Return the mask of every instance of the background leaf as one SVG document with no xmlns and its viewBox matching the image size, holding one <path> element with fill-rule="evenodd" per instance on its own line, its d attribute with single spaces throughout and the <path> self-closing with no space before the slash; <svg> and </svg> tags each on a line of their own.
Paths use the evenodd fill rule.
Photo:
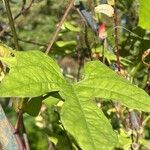
<svg viewBox="0 0 150 150">
<path fill-rule="evenodd" d="M 57 46 L 62 47 L 70 45 L 76 45 L 76 41 L 72 40 L 73 41 L 58 41 L 56 42 Z"/>
<path fill-rule="evenodd" d="M 102 5 L 97 5 L 99 6 L 95 7 L 95 12 L 98 13 L 102 13 L 108 16 L 108 17 L 112 17 L 114 14 L 114 10 L 112 6 L 107 4 L 100 4 Z"/>
<path fill-rule="evenodd" d="M 140 7 L 139 15 L 139 26 L 140 26 L 145 29 L 150 29 L 150 17 L 149 13 L 150 9 L 149 7 L 150 5 L 150 1 L 148 0 L 139 0 L 140 4 L 140 5 L 139 9 Z"/>
<path fill-rule="evenodd" d="M 65 28 L 66 28 L 71 31 L 76 32 L 80 32 L 81 30 L 79 27 L 75 26 L 72 24 L 70 23 L 72 22 L 64 22 L 64 24 Z"/>
</svg>

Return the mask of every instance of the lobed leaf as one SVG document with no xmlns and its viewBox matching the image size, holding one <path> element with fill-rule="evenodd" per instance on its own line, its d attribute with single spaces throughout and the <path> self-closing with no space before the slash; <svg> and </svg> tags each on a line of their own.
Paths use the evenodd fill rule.
<svg viewBox="0 0 150 150">
<path fill-rule="evenodd" d="M 9 96 L 30 97 L 38 96 L 54 91 L 60 91 L 61 96 L 65 99 L 65 104 L 62 109 L 61 117 L 65 128 L 72 134 L 82 148 L 88 150 L 101 148 L 102 150 L 107 148 L 113 147 L 117 142 L 117 138 L 104 114 L 92 102 L 87 99 L 79 98 L 78 95 L 71 84 L 67 83 L 64 79 L 57 64 L 50 58 L 41 52 L 37 51 L 30 51 L 26 52 L 15 52 L 14 57 L 10 57 L 0 58 L 0 59 L 7 64 L 11 71 L 6 75 L 4 79 L 0 85 L 0 95 L 5 97 Z M 25 106 L 24 110 L 28 113 L 34 116 L 38 114 L 41 104 L 40 98 L 37 102 L 37 98 L 32 98 L 32 101 L 30 101 Z M 32 111 L 33 106 L 38 110 Z"/>
<path fill-rule="evenodd" d="M 9 72 L 2 81 L 0 85 L 0 93 L 1 97 L 10 97 L 8 96 L 15 97 L 34 97 L 42 95 L 48 92 L 57 91 L 59 91 L 59 85 L 63 83 L 64 81 L 63 75 L 61 73 L 60 69 L 54 60 L 47 56 L 43 53 L 39 51 L 30 51 L 26 52 L 15 52 L 15 56 L 13 57 L 8 57 L 0 58 L 3 62 L 7 64 L 10 70 Z"/>
<path fill-rule="evenodd" d="M 85 71 L 85 79 L 76 84 L 76 89 L 79 93 L 78 97 L 82 97 L 86 98 L 91 99 L 95 97 L 103 98 L 105 99 L 109 99 L 121 102 L 121 103 L 130 108 L 136 109 L 149 112 L 150 110 L 150 98 L 147 93 L 143 90 L 132 84 L 130 82 L 116 74 L 116 73 L 100 62 L 98 61 L 94 61 L 86 64 Z"/>
<path fill-rule="evenodd" d="M 118 139 L 109 122 L 101 110 L 99 110 L 91 99 L 97 97 L 108 99 L 116 100 L 122 103 L 128 107 L 146 111 L 150 111 L 150 99 L 148 95 L 141 89 L 133 85 L 123 78 L 119 76 L 114 72 L 103 64 L 98 61 L 95 61 L 87 63 L 85 69 L 85 78 L 74 86 L 64 80 L 59 68 L 55 62 L 50 58 L 41 52 L 35 51 L 30 51 L 26 52 L 18 52 L 14 53 L 14 57 L 10 57 L 0 58 L 4 62 L 7 64 L 10 69 L 10 71 L 5 77 L 0 86 L 1 91 L 0 92 L 0 96 L 20 96 L 18 97 L 38 96 L 54 91 L 58 91 L 61 96 L 65 101 L 61 111 L 61 116 L 62 122 L 66 130 L 71 133 L 82 149 L 90 150 L 107 149 L 111 149 L 117 145 Z M 39 112 L 34 112 L 30 111 L 31 107 L 27 112 L 35 115 Z M 30 105 L 33 106 L 34 102 Z"/>
</svg>

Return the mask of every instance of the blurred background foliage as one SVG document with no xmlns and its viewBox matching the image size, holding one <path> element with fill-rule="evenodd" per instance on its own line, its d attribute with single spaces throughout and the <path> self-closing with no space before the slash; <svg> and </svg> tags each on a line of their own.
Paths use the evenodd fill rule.
<svg viewBox="0 0 150 150">
<path fill-rule="evenodd" d="M 82 77 L 82 67 L 86 61 L 93 59 L 98 59 L 102 60 L 103 50 L 103 45 L 98 39 L 92 31 L 86 24 L 84 20 L 74 6 L 67 18 L 67 19 L 63 25 L 56 42 L 55 42 L 49 55 L 57 60 L 62 69 L 64 74 L 69 81 L 74 82 Z M 122 67 L 125 74 L 127 74 L 129 80 L 134 84 L 144 89 L 145 89 L 147 81 L 147 69 L 143 64 L 141 59 L 144 51 L 150 48 L 150 31 L 148 28 L 144 28 L 138 24 L 139 20 L 139 16 L 140 0 L 118 0 L 117 8 L 118 6 L 119 28 L 119 49 Z M 20 49 L 24 51 L 27 50 L 39 50 L 44 51 L 46 48 L 50 39 L 52 38 L 60 20 L 64 13 L 68 5 L 68 0 L 35 0 L 29 10 L 23 13 L 15 20 L 15 24 L 19 41 Z M 79 149 L 73 138 L 66 132 L 61 123 L 58 113 L 60 111 L 62 104 L 55 99 L 49 101 L 45 101 L 38 116 L 36 117 L 31 117 L 25 113 L 24 120 L 30 143 L 31 149 L 44 150 L 49 148 L 53 149 L 64 150 Z M 99 105 L 110 120 L 115 130 L 119 132 L 119 136 L 120 142 L 117 149 L 128 149 L 132 140 L 128 137 L 128 131 L 123 130 L 122 123 L 118 119 L 111 103 L 106 102 Z M 107 26 L 107 37 L 112 47 L 112 51 L 114 51 L 114 37 L 113 18 L 110 18 L 104 15 L 95 14 L 94 7 L 99 4 L 99 0 L 84 0 L 83 2 L 87 10 L 89 10 L 97 22 L 104 22 Z M 1 0 L 0 5 L 0 40 L 9 46 L 14 48 L 13 38 L 9 27 L 7 15 L 4 5 Z M 1 103 L 6 113 L 6 114 L 14 125 L 16 121 L 16 115 L 15 111 L 11 109 L 12 103 L 8 98 L 7 100 L 1 99 Z M 140 148 L 146 150 L 150 149 L 150 120 L 147 120 L 144 130 L 144 137 L 142 140 L 143 146 Z M 105 47 L 105 55 L 106 64 L 113 69 L 115 69 L 116 56 Z M 14 17 L 21 11 L 23 0 L 10 0 L 11 8 Z M 30 5 L 31 0 L 26 0 L 25 8 Z M 127 116 L 125 111 L 123 111 L 123 116 L 125 120 Z M 106 0 L 101 0 L 101 3 L 106 3 Z M 145 114 L 145 118 L 147 118 L 149 114 Z M 5 32 L 1 32 L 5 30 Z"/>
</svg>

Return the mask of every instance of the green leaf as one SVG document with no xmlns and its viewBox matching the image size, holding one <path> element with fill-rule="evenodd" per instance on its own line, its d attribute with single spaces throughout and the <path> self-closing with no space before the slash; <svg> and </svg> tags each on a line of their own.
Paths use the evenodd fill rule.
<svg viewBox="0 0 150 150">
<path fill-rule="evenodd" d="M 39 114 L 43 101 L 48 107 L 49 108 L 58 103 L 60 99 L 61 101 L 62 99 L 59 94 L 58 92 L 51 92 L 46 95 L 32 98 L 27 101 L 23 106 L 23 111 L 27 113 L 32 116 L 36 116 Z"/>
<path fill-rule="evenodd" d="M 149 112 L 150 110 L 150 98 L 147 93 L 143 90 L 132 84 L 128 81 L 122 77 L 121 77 L 109 68 L 100 62 L 98 61 L 92 61 L 94 62 L 87 63 L 85 69 L 85 79 L 76 84 L 76 89 L 79 93 L 78 97 L 84 97 L 90 99 L 97 97 L 107 99 L 109 99 L 121 102 L 121 103 L 130 108 L 136 109 Z"/>
<path fill-rule="evenodd" d="M 52 107 L 52 106 L 57 104 L 59 101 L 59 100 L 63 100 L 60 96 L 58 92 L 51 92 L 46 95 L 32 98 L 26 102 L 23 106 L 23 111 L 27 113 L 32 116 L 36 116 L 39 114 L 43 101 L 48 107 L 48 108 Z"/>
<path fill-rule="evenodd" d="M 13 50 L 9 47 L 6 45 L 2 43 L 0 43 L 0 57 L 10 57 L 13 52 Z"/>
<path fill-rule="evenodd" d="M 80 32 L 82 30 L 78 27 L 73 25 L 69 22 L 65 22 L 64 25 L 68 30 L 75 32 Z"/>
<path fill-rule="evenodd" d="M 131 146 L 131 140 L 128 132 L 128 134 L 126 133 L 124 133 L 126 132 L 122 129 L 120 129 L 120 134 L 118 136 L 119 141 L 117 146 L 115 147 L 119 148 L 123 148 L 123 150 L 129 150 Z M 132 131 L 131 130 L 131 132 L 132 132 Z"/>
<path fill-rule="evenodd" d="M 44 94 L 48 92 L 57 91 L 59 91 L 59 85 L 63 84 L 64 80 L 64 78 L 61 72 L 59 67 L 55 62 L 55 61 L 48 56 L 47 56 L 43 53 L 39 51 L 29 51 L 27 52 L 15 52 L 15 56 L 7 58 L 8 57 L 2 58 L 0 58 L 3 62 L 7 64 L 10 70 L 9 72 L 2 81 L 0 85 L 0 96 L 3 97 L 10 97 L 8 96 L 15 97 L 17 96 L 22 97 L 36 97 Z"/>
<path fill-rule="evenodd" d="M 60 47 L 68 46 L 69 45 L 76 45 L 77 44 L 76 41 L 72 40 L 68 41 L 57 41 L 56 44 Z"/>
<path fill-rule="evenodd" d="M 36 98 L 32 98 L 24 105 L 23 110 L 25 112 L 32 116 L 37 116 L 39 114 L 42 104 L 42 98 L 40 97 L 34 97 Z"/>
<path fill-rule="evenodd" d="M 47 98 L 43 100 L 43 103 L 49 108 L 55 105 L 58 105 L 56 104 L 60 101 L 64 101 L 61 96 L 60 96 L 58 92 L 54 92 L 51 94 L 52 95 Z"/>
<path fill-rule="evenodd" d="M 98 13 L 102 13 L 108 16 L 109 17 L 113 17 L 114 13 L 114 9 L 111 5 L 105 4 L 100 4 L 102 5 L 97 5 L 99 6 L 95 7 L 95 12 Z"/>
<path fill-rule="evenodd" d="M 139 17 L 139 26 L 140 26 L 145 29 L 150 29 L 150 17 L 149 13 L 150 9 L 149 8 L 150 4 L 150 0 L 139 0 L 140 4 Z"/>
<path fill-rule="evenodd" d="M 73 135 L 75 139 L 79 144 L 82 149 L 87 150 L 101 150 L 112 149 L 117 143 L 117 137 L 112 128 L 109 122 L 106 118 L 101 110 L 96 107 L 96 104 L 88 99 L 84 98 L 78 96 L 78 94 L 75 90 L 74 87 L 68 84 L 64 86 L 65 94 L 64 92 L 65 98 L 65 102 L 62 109 L 61 113 L 61 117 L 64 127 Z"/>
</svg>

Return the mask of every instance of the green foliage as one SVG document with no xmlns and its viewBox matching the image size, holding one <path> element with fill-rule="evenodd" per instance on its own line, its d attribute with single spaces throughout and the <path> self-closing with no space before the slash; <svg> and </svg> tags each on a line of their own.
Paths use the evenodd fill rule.
<svg viewBox="0 0 150 150">
<path fill-rule="evenodd" d="M 84 80 L 80 81 L 77 85 L 77 91 L 79 91 L 79 97 L 83 97 L 91 99 L 92 98 L 97 97 L 114 100 L 118 101 L 130 108 L 134 109 L 138 109 L 144 111 L 150 111 L 150 98 L 146 92 L 138 87 L 133 85 L 122 77 L 121 77 L 114 72 L 103 64 L 98 61 L 94 61 L 96 62 L 91 62 L 86 65 L 85 72 L 85 76 Z"/>
<path fill-rule="evenodd" d="M 3 62 L 0 65 L 0 98 L 0 102 L 5 110 L 7 116 L 14 121 L 16 114 L 10 109 L 11 105 L 11 101 L 13 101 L 13 106 L 16 112 L 20 112 L 20 108 L 24 113 L 24 120 L 30 143 L 31 149 L 48 149 L 51 145 L 54 149 L 63 150 L 68 150 L 81 149 L 85 150 L 128 149 L 135 143 L 137 139 L 141 149 L 149 149 L 150 130 L 149 113 L 145 113 L 142 125 L 142 112 L 150 112 L 150 97 L 143 89 L 149 89 L 147 80 L 148 78 L 147 69 L 142 63 L 141 58 L 145 50 L 150 49 L 150 32 L 146 29 L 150 29 L 149 19 L 149 0 L 117 0 L 118 16 L 118 35 L 119 39 L 118 43 L 120 56 L 121 70 L 127 73 L 126 77 L 128 81 L 109 68 L 116 69 L 116 60 L 114 36 L 114 19 L 106 16 L 94 15 L 94 6 L 99 5 L 99 0 L 94 1 L 88 0 L 82 0 L 87 10 L 91 11 L 92 17 L 98 22 L 104 22 L 107 26 L 107 37 L 110 44 L 111 42 L 111 50 L 108 49 L 107 44 L 101 43 L 96 34 L 86 25 L 85 21 L 74 8 L 68 15 L 51 50 L 50 57 L 41 52 L 46 50 L 48 40 L 52 38 L 59 22 L 64 13 L 69 1 L 60 0 L 57 4 L 55 0 L 49 0 L 43 1 L 39 0 L 35 0 L 31 8 L 14 20 L 20 47 L 24 51 L 16 52 L 4 44 L 0 44 L 0 60 Z M 0 34 L 0 39 L 9 46 L 14 47 L 13 39 L 9 29 L 7 16 L 5 7 L 0 2 L 0 32 L 4 27 L 5 32 Z M 22 1 L 13 0 L 9 3 L 14 17 L 20 12 L 22 6 Z M 131 110 L 136 111 L 139 128 L 137 129 L 132 128 L 130 113 Z M 26 8 L 30 3 L 30 1 L 26 1 Z M 131 141 L 132 133 L 135 140 Z M 92 59 L 100 59 L 95 61 L 89 61 Z M 52 57 L 59 61 L 55 62 Z M 144 137 L 141 133 L 143 129 Z M 99 60 L 103 61 L 102 64 Z M 58 62 L 61 68 L 58 66 Z"/>
<path fill-rule="evenodd" d="M 78 27 L 73 25 L 69 22 L 65 22 L 64 25 L 64 27 L 71 31 L 76 32 L 80 32 L 82 30 Z"/>
<path fill-rule="evenodd" d="M 7 64 L 10 70 L 8 74 L 6 74 L 5 79 L 0 85 L 1 90 L 0 95 L 3 97 L 7 97 L 11 95 L 13 97 L 19 96 L 22 97 L 33 97 L 42 95 L 48 92 L 56 91 L 59 90 L 59 84 L 63 84 L 64 80 L 63 76 L 60 71 L 60 70 L 54 60 L 50 58 L 41 52 L 37 51 L 31 51 L 27 52 L 15 52 L 14 55 L 16 56 L 12 57 L 0 58 L 3 62 Z M 39 60 L 45 60 L 43 61 L 38 62 L 40 61 Z"/>
<path fill-rule="evenodd" d="M 27 101 L 24 105 L 22 109 L 24 110 L 22 111 L 24 111 L 30 115 L 33 116 L 37 116 L 39 114 L 42 104 L 42 98 L 40 97 L 34 97 L 36 98 L 32 98 Z"/>
<path fill-rule="evenodd" d="M 109 123 L 109 122 L 105 117 L 102 111 L 97 108 L 94 103 L 94 102 L 88 100 L 88 99 L 80 97 L 73 87 L 68 87 L 67 90 L 67 94 L 66 101 L 62 109 L 61 115 L 62 119 L 62 121 L 65 127 L 75 138 L 79 144 L 79 145 L 82 149 L 86 149 L 88 150 L 92 149 L 94 150 L 101 149 L 103 150 L 108 149 L 112 149 L 117 143 L 117 136 L 112 129 L 112 128 Z M 69 93 L 68 88 L 70 88 L 70 92 Z"/>
<path fill-rule="evenodd" d="M 59 91 L 60 94 L 65 101 L 64 105 L 62 106 L 61 115 L 62 122 L 65 128 L 75 139 L 78 143 L 81 148 L 84 149 L 112 149 L 117 143 L 117 137 L 108 121 L 101 110 L 93 103 L 90 99 L 97 97 L 113 100 L 116 100 L 131 108 L 148 111 L 150 111 L 149 102 L 150 104 L 150 98 L 144 91 L 133 85 L 123 78 L 119 76 L 104 65 L 98 61 L 94 61 L 87 64 L 85 70 L 85 78 L 81 81 L 74 85 L 67 82 L 63 77 L 58 66 L 52 59 L 41 52 L 37 51 L 30 51 L 26 52 L 15 52 L 13 57 L 8 57 L 0 58 L 9 67 L 10 71 L 5 77 L 0 85 L 1 90 L 0 94 L 1 96 L 22 97 L 33 97 L 38 96 L 54 91 Z M 35 106 L 36 109 L 40 107 L 42 101 L 34 98 L 27 103 L 25 111 L 32 115 L 36 115 L 38 112 L 33 111 L 31 106 Z M 40 64 L 38 60 L 42 60 Z M 34 102 L 34 101 L 36 101 L 36 106 Z"/>
<path fill-rule="evenodd" d="M 145 29 L 150 29 L 150 23 L 149 19 L 150 21 L 149 9 L 150 1 L 148 0 L 139 0 L 140 5 L 139 18 L 139 26 L 140 26 Z"/>
</svg>

